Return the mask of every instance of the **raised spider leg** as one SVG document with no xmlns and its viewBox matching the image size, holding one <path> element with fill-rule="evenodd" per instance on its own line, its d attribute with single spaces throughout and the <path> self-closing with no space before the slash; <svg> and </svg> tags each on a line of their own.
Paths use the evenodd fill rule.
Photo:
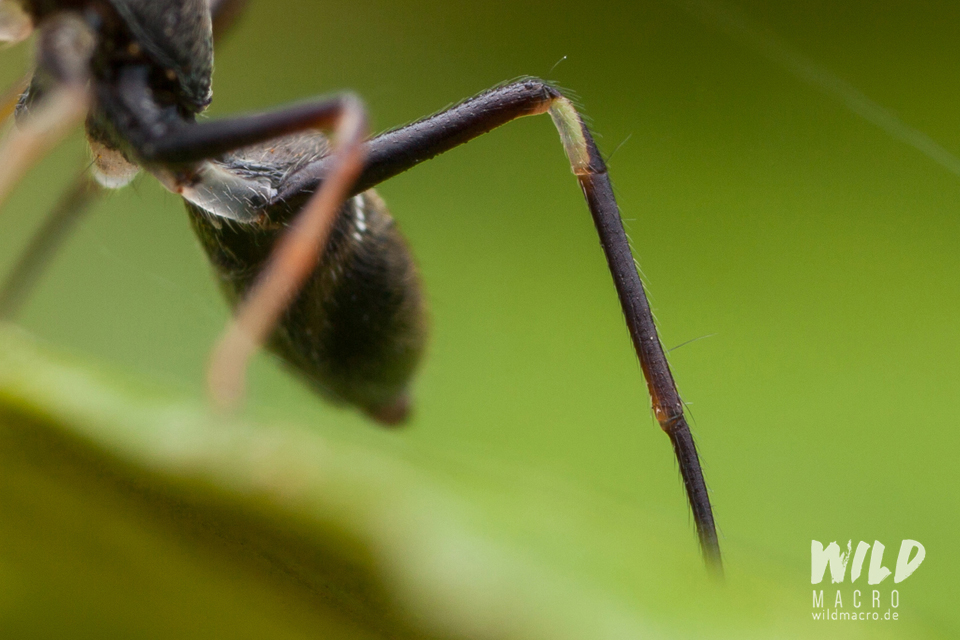
<svg viewBox="0 0 960 640">
<path fill-rule="evenodd" d="M 684 415 L 684 408 L 670 370 L 624 229 L 605 164 L 589 131 L 571 102 L 552 86 L 538 79 L 526 79 L 490 90 L 447 110 L 405 127 L 384 134 L 366 142 L 367 160 L 363 171 L 353 188 L 354 193 L 361 192 L 424 161 L 519 117 L 546 113 L 550 114 L 558 130 L 573 171 L 579 182 L 594 220 L 633 343 L 646 379 L 655 415 L 661 427 L 671 439 L 694 517 L 703 555 L 712 568 L 723 570 L 712 510 L 694 441 Z M 303 191 L 310 191 L 329 171 L 325 158 L 305 168 L 289 181 L 279 198 L 290 198 Z"/>
</svg>

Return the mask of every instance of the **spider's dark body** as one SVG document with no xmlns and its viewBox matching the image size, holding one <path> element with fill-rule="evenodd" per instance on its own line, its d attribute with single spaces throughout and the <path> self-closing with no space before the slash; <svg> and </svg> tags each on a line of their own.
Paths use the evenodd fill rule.
<svg viewBox="0 0 960 640">
<path fill-rule="evenodd" d="M 426 326 L 418 274 L 408 248 L 381 198 L 371 189 L 349 199 L 341 209 L 320 263 L 287 311 L 269 344 L 272 350 L 299 370 L 325 397 L 357 406 L 382 423 L 392 424 L 406 416 L 408 401 L 406 390 L 426 344 Z M 261 219 L 250 223 L 221 222 L 190 202 L 186 203 L 193 226 L 215 269 L 224 292 L 235 303 L 242 299 L 261 271 L 286 223 L 302 208 L 310 194 L 302 193 L 294 197 L 277 201 L 260 211 Z M 249 177 L 267 180 L 279 194 L 297 170 L 327 154 L 326 138 L 318 134 L 293 136 L 228 155 L 223 164 Z"/>
</svg>

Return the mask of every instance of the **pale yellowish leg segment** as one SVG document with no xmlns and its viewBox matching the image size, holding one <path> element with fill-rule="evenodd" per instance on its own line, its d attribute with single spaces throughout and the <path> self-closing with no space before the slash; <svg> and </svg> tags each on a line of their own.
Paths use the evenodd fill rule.
<svg viewBox="0 0 960 640">
<path fill-rule="evenodd" d="M 574 174 L 578 176 L 588 172 L 590 161 L 589 151 L 582 122 L 578 112 L 570 101 L 563 96 L 554 100 L 549 106 L 549 113 L 559 133 L 565 151 L 571 164 Z"/>
</svg>

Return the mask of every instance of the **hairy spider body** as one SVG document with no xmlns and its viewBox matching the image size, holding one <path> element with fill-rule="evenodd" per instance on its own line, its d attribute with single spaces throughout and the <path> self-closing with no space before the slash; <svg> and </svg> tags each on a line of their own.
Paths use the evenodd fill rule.
<svg viewBox="0 0 960 640">
<path fill-rule="evenodd" d="M 712 509 L 695 446 L 622 223 L 606 164 L 574 104 L 552 85 L 532 77 L 496 87 L 418 122 L 368 139 L 364 105 L 351 93 L 313 100 L 264 113 L 202 122 L 195 117 L 210 104 L 214 36 L 237 16 L 246 0 L 0 0 L 0 40 L 21 40 L 33 27 L 39 31 L 36 71 L 19 101 L 19 127 L 0 150 L 0 204 L 27 167 L 82 119 L 95 157 L 94 178 L 105 187 L 122 187 L 142 168 L 184 199 L 198 235 L 236 312 L 212 356 L 207 380 L 212 402 L 228 409 L 242 398 L 246 364 L 259 345 L 267 344 L 326 396 L 356 406 L 384 424 L 402 421 L 408 412 L 407 388 L 423 351 L 426 335 L 422 298 L 414 262 L 380 198 L 370 189 L 389 178 L 520 117 L 549 113 L 594 221 L 633 344 L 645 376 L 655 418 L 674 446 L 705 559 L 719 571 L 721 562 Z M 44 226 L 0 293 L 0 316 L 12 316 L 60 238 L 100 188 L 83 176 Z M 0 117 L 12 110 L 8 100 L 0 104 Z"/>
<path fill-rule="evenodd" d="M 323 255 L 297 297 L 291 303 L 267 345 L 308 379 L 314 388 L 329 399 L 357 406 L 382 423 L 391 424 L 405 417 L 408 401 L 406 390 L 426 344 L 426 324 L 419 277 L 411 255 L 382 199 L 372 189 L 349 198 L 340 210 Z M 187 202 L 192 224 L 216 272 L 223 291 L 234 304 L 241 301 L 269 259 L 278 238 L 308 199 L 310 192 L 299 191 L 290 199 L 279 198 L 260 210 L 256 221 L 224 223 L 198 206 Z M 268 180 L 277 193 L 287 192 L 287 184 L 298 170 L 328 155 L 328 145 L 324 136 L 300 134 L 231 154 L 222 160 L 225 166 L 248 177 Z"/>
</svg>

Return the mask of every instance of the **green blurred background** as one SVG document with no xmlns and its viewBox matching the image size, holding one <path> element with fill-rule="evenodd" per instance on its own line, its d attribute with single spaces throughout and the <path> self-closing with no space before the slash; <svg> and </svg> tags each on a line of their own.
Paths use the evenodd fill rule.
<svg viewBox="0 0 960 640">
<path fill-rule="evenodd" d="M 522 73 L 546 77 L 576 91 L 610 160 L 612 176 L 666 347 L 700 339 L 670 353 L 675 374 L 693 420 L 729 563 L 764 561 L 801 587 L 809 584 L 809 540 L 881 540 L 893 554 L 904 537 L 922 541 L 928 553 L 923 567 L 901 589 L 904 604 L 934 627 L 956 631 L 960 475 L 957 471 L 960 417 L 960 178 L 712 23 L 671 2 L 428 2 L 253 0 L 245 19 L 217 51 L 214 116 L 264 107 L 346 87 L 364 95 L 378 131 L 408 122 Z M 601 495 L 657 519 L 685 523 L 690 519 L 669 442 L 656 426 L 590 219 L 548 118 L 520 120 L 382 186 L 381 190 L 419 257 L 431 308 L 433 340 L 416 388 L 416 417 L 405 431 L 384 433 L 352 413 L 323 405 L 267 355 L 253 365 L 248 411 L 259 418 L 295 420 L 361 443 L 382 441 L 448 475 L 465 466 L 538 478 L 547 492 Z M 23 315 L 22 325 L 58 347 L 93 356 L 200 397 L 205 355 L 228 316 L 177 198 L 145 177 L 102 202 L 60 255 Z M 960 5 L 946 2 L 807 2 L 791 6 L 754 0 L 738 2 L 743 15 L 959 155 L 960 60 L 956 45 Z M 0 269 L 5 270 L 86 155 L 77 135 L 26 178 L 0 218 Z M 0 52 L 0 78 L 6 85 L 19 75 L 30 53 L 22 47 Z M 692 523 L 687 544 L 696 554 Z"/>
</svg>

